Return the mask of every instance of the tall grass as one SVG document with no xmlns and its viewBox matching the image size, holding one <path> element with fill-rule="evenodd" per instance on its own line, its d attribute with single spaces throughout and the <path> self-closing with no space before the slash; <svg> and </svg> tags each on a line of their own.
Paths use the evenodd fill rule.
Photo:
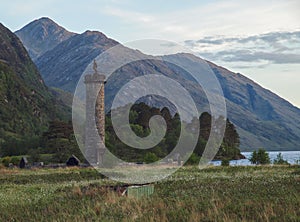
<svg viewBox="0 0 300 222">
<path fill-rule="evenodd" d="M 184 167 L 168 178 L 155 184 L 155 193 L 150 197 L 138 199 L 120 196 L 105 185 L 117 184 L 100 176 L 92 169 L 59 169 L 28 171 L 30 170 L 14 170 L 0 169 L 0 221 L 300 221 L 300 171 L 299 166 L 252 166 L 250 167 L 212 167 L 201 170 L 195 167 Z"/>
</svg>

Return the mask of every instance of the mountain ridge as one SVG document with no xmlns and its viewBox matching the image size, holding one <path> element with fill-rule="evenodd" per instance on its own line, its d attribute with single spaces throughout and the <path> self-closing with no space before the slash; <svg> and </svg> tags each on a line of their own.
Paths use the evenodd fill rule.
<svg viewBox="0 0 300 222">
<path fill-rule="evenodd" d="M 41 56 L 36 59 L 36 63 L 46 82 L 52 82 L 54 83 L 49 85 L 52 87 L 57 87 L 67 91 L 72 91 L 70 89 L 75 87 L 77 82 L 70 82 L 70 79 L 79 78 L 82 73 L 86 67 L 94 58 L 105 50 L 119 43 L 108 38 L 102 33 L 97 31 L 86 31 L 81 34 L 77 34 L 64 41 L 60 43 L 55 47 L 51 50 L 46 52 Z M 81 62 L 77 64 L 75 63 L 67 67 L 61 65 L 61 61 L 77 61 L 80 60 Z M 71 77 L 66 75 L 66 78 L 62 79 L 61 77 L 67 72 L 72 72 L 73 76 Z M 65 86 L 61 87 L 61 82 L 67 83 Z M 42 74 L 48 72 L 47 76 Z M 66 51 L 70 52 L 67 54 L 64 52 Z"/>
<path fill-rule="evenodd" d="M 299 150 L 300 134 L 300 110 L 287 101 L 275 94 L 269 90 L 265 89 L 253 81 L 239 73 L 235 73 L 223 67 L 217 65 L 209 61 L 207 62 L 220 82 L 225 96 L 229 119 L 236 125 L 241 138 L 241 147 L 243 151 L 251 150 L 263 147 L 269 150 Z M 47 85 L 60 88 L 73 93 L 78 80 L 88 64 L 98 55 L 105 50 L 119 43 L 103 35 L 100 39 L 93 39 L 94 42 L 89 42 L 87 37 L 82 34 L 75 35 L 59 44 L 39 57 L 36 62 Z M 112 76 L 113 80 L 111 84 L 106 86 L 108 104 L 111 103 L 114 93 L 129 79 L 147 73 L 162 73 L 166 75 L 172 76 L 186 87 L 193 95 L 199 106 L 206 100 L 205 95 L 201 94 L 201 88 L 197 87 L 193 81 L 189 79 L 185 79 L 186 74 L 182 71 L 171 65 L 155 61 L 148 61 L 146 62 L 137 62 L 135 67 L 131 64 L 118 70 L 116 76 Z M 177 54 L 171 55 L 175 59 L 180 59 L 191 65 L 195 62 L 203 61 L 201 58 L 192 56 L 191 54 Z M 128 56 L 134 56 L 137 51 L 132 49 L 128 49 Z M 96 32 L 88 33 L 92 37 Z"/>
<path fill-rule="evenodd" d="M 15 33 L 22 41 L 25 47 L 28 51 L 34 62 L 37 57 L 41 56 L 44 53 L 50 49 L 54 48 L 59 43 L 75 35 L 75 33 L 70 32 L 65 29 L 50 19 L 46 17 L 42 17 L 31 22 L 19 30 L 18 29 Z"/>
</svg>

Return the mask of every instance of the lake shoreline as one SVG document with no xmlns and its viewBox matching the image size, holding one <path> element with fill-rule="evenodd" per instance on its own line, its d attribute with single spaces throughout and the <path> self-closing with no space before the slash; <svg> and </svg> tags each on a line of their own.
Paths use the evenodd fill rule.
<svg viewBox="0 0 300 222">
<path fill-rule="evenodd" d="M 276 159 L 277 156 L 280 152 L 282 155 L 284 160 L 287 160 L 289 164 L 300 164 L 300 151 L 267 151 L 267 152 L 269 155 L 271 163 L 273 163 L 274 159 Z M 242 166 L 247 166 L 252 165 L 249 159 L 251 157 L 252 153 L 253 152 L 241 152 L 242 155 L 245 156 L 245 159 L 231 160 L 230 161 L 230 165 L 233 166 L 237 166 L 235 165 Z M 210 163 L 217 166 L 221 165 L 221 160 L 211 160 Z"/>
</svg>

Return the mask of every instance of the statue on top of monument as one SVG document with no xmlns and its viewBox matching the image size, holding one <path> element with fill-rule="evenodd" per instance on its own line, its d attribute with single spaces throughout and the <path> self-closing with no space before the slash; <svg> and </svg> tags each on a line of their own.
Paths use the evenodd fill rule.
<svg viewBox="0 0 300 222">
<path fill-rule="evenodd" d="M 97 64 L 95 58 L 93 64 L 93 69 L 95 74 L 98 74 L 97 68 Z"/>
</svg>

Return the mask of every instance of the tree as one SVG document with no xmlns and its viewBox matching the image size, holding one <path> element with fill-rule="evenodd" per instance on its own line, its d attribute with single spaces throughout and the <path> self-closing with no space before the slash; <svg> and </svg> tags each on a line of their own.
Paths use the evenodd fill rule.
<svg viewBox="0 0 300 222">
<path fill-rule="evenodd" d="M 228 146 L 226 147 L 237 148 L 238 148 L 240 144 L 240 139 L 236 129 L 234 125 L 227 118 L 226 123 L 226 127 L 223 142 L 224 143 Z"/>
<path fill-rule="evenodd" d="M 43 134 L 43 139 L 44 143 L 43 145 L 48 153 L 53 153 L 53 162 L 65 162 L 73 154 L 82 161 L 84 160 L 83 154 L 82 153 L 77 144 L 73 131 L 72 124 L 59 121 L 54 121 L 50 123 L 49 130 Z"/>
<path fill-rule="evenodd" d="M 257 162 L 257 152 L 258 151 L 254 150 L 251 155 L 250 159 L 249 159 L 252 164 L 256 164 Z"/>
<path fill-rule="evenodd" d="M 54 142 L 55 152 L 53 156 L 53 161 L 55 162 L 59 162 L 61 163 L 66 162 L 71 155 L 75 153 L 74 152 L 76 148 L 74 143 L 71 143 L 73 142 L 69 140 L 64 138 L 58 138 L 54 140 Z"/>
<path fill-rule="evenodd" d="M 253 151 L 253 152 L 250 159 L 248 160 L 250 160 L 252 164 L 270 164 L 270 160 L 268 152 L 265 150 L 260 148 L 258 151 Z"/>
<path fill-rule="evenodd" d="M 230 160 L 226 158 L 224 159 L 222 159 L 221 164 L 221 166 L 230 166 Z"/>
<path fill-rule="evenodd" d="M 110 152 L 123 160 L 133 162 L 140 162 L 144 161 L 145 155 L 149 152 L 154 153 L 159 158 L 164 157 L 173 151 L 177 144 L 180 137 L 181 133 L 185 134 L 189 130 L 195 129 L 194 124 L 200 124 L 199 137 L 191 161 L 198 159 L 202 156 L 204 150 L 211 131 L 212 116 L 207 111 L 201 114 L 200 118 L 194 118 L 191 122 L 187 123 L 181 122 L 178 112 L 172 115 L 169 110 L 165 107 L 161 109 L 151 107 L 144 103 L 138 103 L 140 104 L 135 104 L 131 107 L 129 115 L 131 129 L 138 137 L 147 137 L 151 132 L 149 126 L 149 121 L 152 116 L 157 115 L 161 115 L 165 120 L 167 127 L 166 133 L 164 137 L 158 145 L 146 151 L 133 148 L 122 142 L 117 136 L 112 125 L 111 116 L 110 111 L 106 116 L 106 139 L 105 143 Z M 238 133 L 233 124 L 227 119 L 225 132 L 222 144 L 219 149 L 215 159 L 238 159 L 242 157 L 239 148 L 240 141 Z M 124 107 L 118 107 L 115 112 L 120 114 L 124 113 Z M 216 121 L 224 121 L 224 117 L 219 117 Z M 182 127 L 183 132 L 180 131 Z M 194 161 L 198 163 L 200 161 Z"/>
<path fill-rule="evenodd" d="M 42 151 L 40 151 L 41 149 L 39 148 L 37 149 L 30 149 L 28 152 L 29 158 L 30 156 L 30 162 L 31 160 L 34 164 L 34 162 L 38 162 L 41 161 L 41 157 L 40 152 Z"/>
<path fill-rule="evenodd" d="M 144 157 L 144 162 L 147 163 L 152 163 L 157 161 L 158 160 L 160 159 L 156 156 L 156 154 L 151 152 L 149 153 L 147 153 Z"/>
<path fill-rule="evenodd" d="M 1 151 L 1 155 L 4 156 L 12 156 L 23 155 L 27 154 L 28 150 L 30 149 L 34 149 L 38 147 L 40 143 L 40 138 L 37 136 L 27 136 L 19 137 L 9 136 L 11 137 L 3 138 L 2 137 Z"/>
<path fill-rule="evenodd" d="M 199 164 L 200 158 L 197 154 L 193 153 L 192 153 L 188 160 L 186 161 L 185 165 L 195 165 Z"/>
<path fill-rule="evenodd" d="M 276 158 L 275 160 L 274 158 L 273 164 L 279 164 L 284 165 L 282 164 L 288 165 L 289 164 L 288 161 L 284 160 L 282 155 L 283 154 L 279 153 Z"/>
</svg>

